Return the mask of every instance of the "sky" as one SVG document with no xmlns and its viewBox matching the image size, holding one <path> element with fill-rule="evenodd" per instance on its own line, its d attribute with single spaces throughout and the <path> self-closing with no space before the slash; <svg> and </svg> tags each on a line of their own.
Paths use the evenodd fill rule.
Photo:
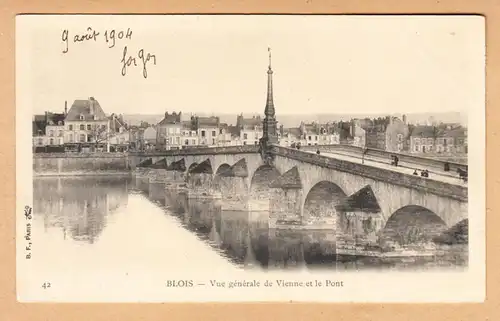
<svg viewBox="0 0 500 321">
<path fill-rule="evenodd" d="M 96 98 L 106 113 L 139 114 L 162 114 L 168 111 L 219 113 L 263 113 L 266 99 L 268 55 L 271 46 L 275 105 L 277 113 L 286 114 L 345 113 L 355 114 L 467 111 L 484 108 L 484 19 L 478 16 L 206 16 L 187 15 L 167 16 L 55 16 L 18 16 L 16 48 L 18 101 L 37 114 L 49 111 L 62 112 L 66 100 L 69 107 L 75 99 Z M 130 38 L 117 39 L 114 48 L 106 42 L 104 32 L 114 30 L 116 39 L 120 30 L 133 32 Z M 125 76 L 121 75 L 123 51 L 126 45 L 129 55 L 136 57 L 137 67 L 129 66 Z M 156 66 L 151 59 L 147 64 L 147 79 L 143 75 L 142 61 L 137 57 L 140 49 L 155 56 Z M 73 36 L 87 34 L 88 26 L 100 34 L 95 39 L 76 43 Z M 68 32 L 68 52 L 62 37 L 64 29 Z"/>
</svg>

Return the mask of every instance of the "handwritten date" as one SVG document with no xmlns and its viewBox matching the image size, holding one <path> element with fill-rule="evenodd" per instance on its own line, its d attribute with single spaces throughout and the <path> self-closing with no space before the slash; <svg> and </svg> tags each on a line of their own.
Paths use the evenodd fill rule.
<svg viewBox="0 0 500 321">
<path fill-rule="evenodd" d="M 113 29 L 109 30 L 105 30 L 102 35 L 109 48 L 113 48 L 116 44 L 116 40 L 128 39 L 132 39 L 132 31 L 129 27 L 127 30 L 117 30 Z M 95 30 L 91 27 L 88 27 L 85 32 L 75 34 L 72 39 L 73 39 L 73 43 L 80 43 L 92 41 L 96 42 L 101 36 L 101 32 Z M 70 37 L 70 33 L 68 29 L 64 29 L 62 32 L 61 39 L 64 45 L 63 53 L 68 53 L 69 49 Z"/>
</svg>

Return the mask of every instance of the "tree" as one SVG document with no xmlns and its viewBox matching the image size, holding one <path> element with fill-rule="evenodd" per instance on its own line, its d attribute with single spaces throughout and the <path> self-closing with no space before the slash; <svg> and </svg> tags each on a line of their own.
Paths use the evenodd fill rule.
<svg viewBox="0 0 500 321">
<path fill-rule="evenodd" d="M 109 151 L 109 139 L 112 137 L 106 125 L 103 125 L 95 124 L 89 132 L 88 131 L 87 137 L 87 141 L 95 145 L 94 148 L 101 144 L 106 144 L 106 151 Z"/>
</svg>

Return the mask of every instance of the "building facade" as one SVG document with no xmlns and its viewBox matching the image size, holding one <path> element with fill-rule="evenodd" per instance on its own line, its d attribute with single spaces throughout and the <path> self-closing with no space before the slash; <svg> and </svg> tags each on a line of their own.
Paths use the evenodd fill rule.
<svg viewBox="0 0 500 321">
<path fill-rule="evenodd" d="M 208 117 L 204 117 L 192 116 L 191 118 L 191 122 L 193 126 L 197 131 L 198 137 L 198 145 L 203 146 L 217 146 L 218 140 L 220 133 L 220 121 L 219 117 L 212 116 Z"/>
<path fill-rule="evenodd" d="M 407 142 L 409 135 L 409 128 L 406 122 L 406 118 L 404 115 L 402 120 L 397 117 L 388 116 L 388 117 L 373 120 L 372 123 L 365 127 L 366 133 L 366 147 L 379 149 L 394 152 L 401 152 L 409 149 Z"/>
<path fill-rule="evenodd" d="M 263 121 L 260 116 L 254 116 L 251 118 L 246 118 L 241 115 L 237 116 L 236 126 L 239 131 L 239 140 L 242 145 L 258 145 L 260 140 L 263 136 Z"/>
<path fill-rule="evenodd" d="M 90 97 L 86 100 L 75 100 L 67 113 L 64 124 L 65 126 L 65 144 L 68 149 L 76 149 L 84 151 L 109 151 L 109 144 L 110 130 L 109 126 L 110 120 L 105 114 L 98 101 L 94 97 Z"/>
<path fill-rule="evenodd" d="M 181 119 L 181 112 L 178 113 L 174 112 L 170 115 L 167 111 L 164 118 L 157 124 L 156 141 L 156 149 L 160 150 L 164 150 L 179 149 L 182 147 L 182 135 L 183 125 Z"/>
</svg>

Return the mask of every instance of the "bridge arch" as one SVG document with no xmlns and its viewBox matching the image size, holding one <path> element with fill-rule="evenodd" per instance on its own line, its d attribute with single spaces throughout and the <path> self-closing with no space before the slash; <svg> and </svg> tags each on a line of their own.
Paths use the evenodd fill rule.
<svg viewBox="0 0 500 321">
<path fill-rule="evenodd" d="M 224 181 L 224 176 L 220 175 L 226 171 L 228 171 L 231 167 L 230 165 L 226 163 L 222 163 L 217 169 L 214 176 L 213 182 L 213 186 L 215 190 L 222 191 L 222 190 L 225 186 Z"/>
<path fill-rule="evenodd" d="M 216 175 L 219 175 L 225 171 L 226 171 L 232 167 L 230 165 L 226 163 L 222 163 L 221 166 L 220 164 L 216 171 Z"/>
<path fill-rule="evenodd" d="M 302 210 L 303 215 L 305 219 L 313 217 L 315 218 L 324 217 L 336 217 L 337 213 L 335 206 L 339 204 L 346 196 L 346 194 L 343 189 L 333 182 L 324 180 L 317 183 L 308 191 L 304 199 Z"/>
<path fill-rule="evenodd" d="M 255 171 L 251 179 L 250 186 L 250 197 L 253 199 L 269 199 L 270 187 L 270 183 L 282 175 L 274 166 L 268 165 L 260 165 Z"/>
<path fill-rule="evenodd" d="M 192 162 L 188 168 L 188 173 L 192 173 L 191 172 L 198 164 L 197 162 L 193 162 L 193 164 Z"/>
<path fill-rule="evenodd" d="M 394 212 L 388 219 L 381 232 L 381 238 L 385 241 L 391 241 L 403 245 L 417 243 L 423 243 L 431 241 L 442 233 L 447 229 L 447 226 L 443 219 L 434 212 L 422 206 L 414 205 L 408 205 L 402 207 Z"/>
</svg>

